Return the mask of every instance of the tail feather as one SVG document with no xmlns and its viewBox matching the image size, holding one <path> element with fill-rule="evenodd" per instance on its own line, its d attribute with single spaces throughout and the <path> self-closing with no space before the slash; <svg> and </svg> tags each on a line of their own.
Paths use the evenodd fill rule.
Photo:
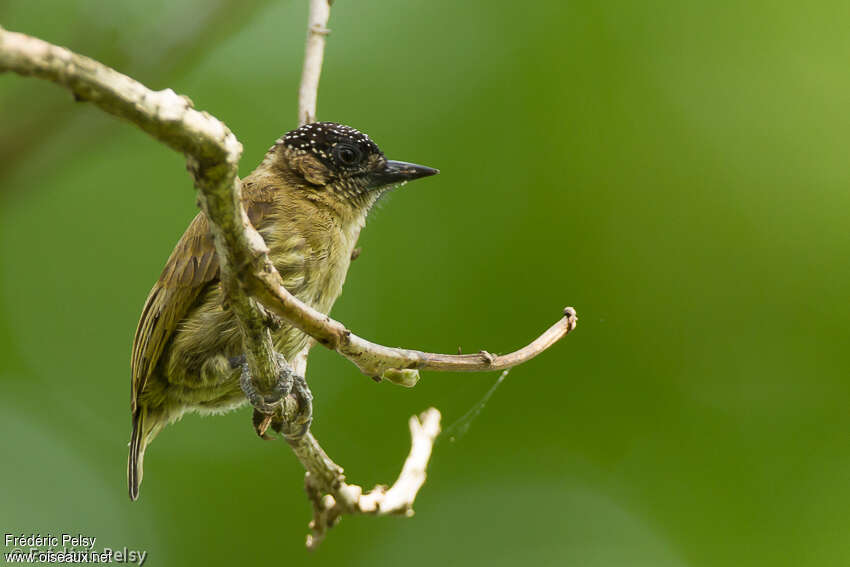
<svg viewBox="0 0 850 567">
<path fill-rule="evenodd" d="M 133 428 L 130 443 L 127 474 L 128 474 L 129 495 L 132 501 L 138 500 L 139 494 L 139 488 L 141 483 L 143 472 L 143 462 L 144 454 L 147 442 L 147 432 L 145 426 L 146 408 L 139 405 L 133 413 L 132 422 Z"/>
</svg>

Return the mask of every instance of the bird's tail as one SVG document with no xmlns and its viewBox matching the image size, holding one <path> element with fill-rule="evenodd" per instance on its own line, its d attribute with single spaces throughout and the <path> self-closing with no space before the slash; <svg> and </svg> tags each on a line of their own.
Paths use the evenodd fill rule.
<svg viewBox="0 0 850 567">
<path fill-rule="evenodd" d="M 132 422 L 133 428 L 129 448 L 128 466 L 127 470 L 129 490 L 129 497 L 134 501 L 138 499 L 140 486 L 143 474 L 143 459 L 151 427 L 145 423 L 148 417 L 147 412 L 147 408 L 143 405 L 138 405 L 135 410 L 132 417 Z"/>
</svg>

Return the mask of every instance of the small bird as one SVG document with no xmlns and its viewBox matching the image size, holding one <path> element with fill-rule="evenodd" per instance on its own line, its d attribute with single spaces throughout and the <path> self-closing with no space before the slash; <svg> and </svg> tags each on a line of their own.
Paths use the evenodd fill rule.
<svg viewBox="0 0 850 567">
<path fill-rule="evenodd" d="M 388 190 L 411 180 L 436 174 L 439 170 L 415 164 L 389 160 L 368 136 L 351 127 L 331 122 L 318 122 L 301 126 L 276 141 L 257 168 L 242 183 L 243 205 L 253 226 L 261 233 L 269 249 L 269 257 L 281 275 L 287 291 L 326 315 L 340 294 L 359 235 L 371 207 Z M 202 212 L 195 217 L 176 246 L 148 296 L 135 333 L 131 362 L 132 377 L 131 394 L 132 428 L 128 464 L 129 493 L 132 500 L 138 499 L 145 449 L 164 426 L 179 419 L 185 412 L 224 413 L 250 401 L 257 408 L 264 400 L 252 386 L 235 317 L 225 304 L 219 277 L 219 264 L 207 216 Z M 296 395 L 306 432 L 312 416 L 311 397 L 305 381 L 285 367 L 280 374 L 277 392 L 281 397 L 292 391 Z M 301 331 L 280 321 L 271 329 L 275 350 L 288 361 L 306 346 L 309 338 Z"/>
</svg>

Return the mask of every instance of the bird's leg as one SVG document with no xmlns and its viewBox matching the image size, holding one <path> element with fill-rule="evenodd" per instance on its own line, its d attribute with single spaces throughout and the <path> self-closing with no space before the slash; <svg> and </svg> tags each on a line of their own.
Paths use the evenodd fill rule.
<svg viewBox="0 0 850 567">
<path fill-rule="evenodd" d="M 249 366 L 243 355 L 241 363 L 240 387 L 254 408 L 267 415 L 275 413 L 278 402 L 291 392 L 293 381 L 293 373 L 282 356 L 278 354 L 279 376 L 269 393 L 263 394 L 256 387 Z"/>
<path fill-rule="evenodd" d="M 282 354 L 276 353 L 278 365 L 280 369 L 277 382 L 270 393 L 265 395 L 259 392 L 254 384 L 245 355 L 241 355 L 230 359 L 231 368 L 241 368 L 240 387 L 254 408 L 254 424 L 259 436 L 267 440 L 266 430 L 269 426 L 289 439 L 297 439 L 306 434 L 312 422 L 312 394 L 304 377 L 295 374 Z M 279 402 L 291 393 L 298 404 L 298 412 L 289 420 L 283 419 L 277 410 Z"/>
</svg>

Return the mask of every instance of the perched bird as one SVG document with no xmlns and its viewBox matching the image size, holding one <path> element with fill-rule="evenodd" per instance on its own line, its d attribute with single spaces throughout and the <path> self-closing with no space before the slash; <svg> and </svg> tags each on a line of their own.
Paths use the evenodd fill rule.
<svg viewBox="0 0 850 567">
<path fill-rule="evenodd" d="M 327 314 L 341 292 L 355 245 L 370 208 L 384 192 L 407 181 L 436 174 L 438 170 L 406 162 L 389 161 L 369 137 L 353 128 L 330 122 L 311 123 L 285 134 L 271 147 L 260 164 L 242 183 L 243 203 L 250 220 L 268 244 L 270 258 L 282 276 L 285 287 L 300 300 Z M 219 264 L 207 217 L 199 212 L 180 239 L 147 298 L 135 334 L 132 352 L 132 431 L 128 464 L 129 494 L 133 500 L 138 498 L 145 448 L 165 426 L 188 412 L 221 413 L 243 405 L 248 399 L 256 405 L 255 392 L 249 390 L 241 338 L 234 315 L 225 306 L 219 278 Z M 308 337 L 298 329 L 282 323 L 271 331 L 276 349 L 284 359 L 290 359 L 306 346 Z M 284 395 L 293 389 L 305 414 L 311 416 L 310 397 L 305 380 L 286 369 L 280 375 L 279 394 Z"/>
</svg>

